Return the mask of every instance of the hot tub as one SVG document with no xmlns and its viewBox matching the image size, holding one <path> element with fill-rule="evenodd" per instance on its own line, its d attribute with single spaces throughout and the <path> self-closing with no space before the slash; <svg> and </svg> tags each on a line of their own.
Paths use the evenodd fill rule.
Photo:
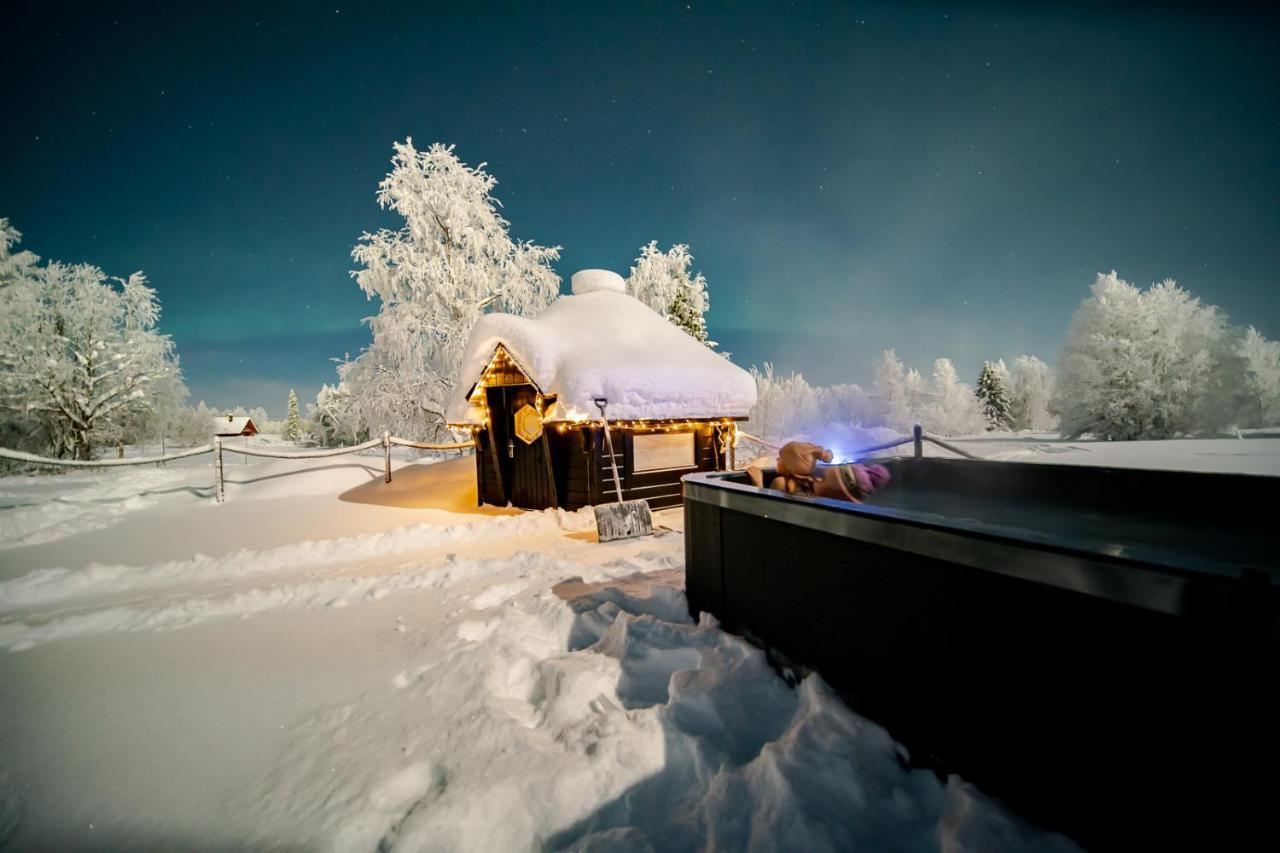
<svg viewBox="0 0 1280 853">
<path fill-rule="evenodd" d="M 913 761 L 959 774 L 1029 817 L 1093 847 L 1147 849 L 1203 836 L 1221 846 L 1262 826 L 1274 801 L 1275 783 L 1250 781 L 1255 772 L 1275 773 L 1280 565 L 1276 555 L 1280 480 L 1266 477 L 963 460 L 910 458 L 886 461 L 894 481 L 859 506 L 754 488 L 742 473 L 700 473 L 685 478 L 686 588 L 691 613 L 711 612 L 729 629 L 823 676 L 856 710 L 883 724 L 912 751 Z"/>
</svg>

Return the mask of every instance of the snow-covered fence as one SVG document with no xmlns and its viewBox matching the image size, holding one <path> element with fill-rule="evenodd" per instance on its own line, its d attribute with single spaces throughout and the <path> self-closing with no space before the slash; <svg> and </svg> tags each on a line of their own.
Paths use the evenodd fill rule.
<svg viewBox="0 0 1280 853">
<path fill-rule="evenodd" d="M 237 453 L 246 456 L 269 458 L 301 460 L 333 457 L 357 453 L 379 447 L 383 448 L 385 482 L 392 482 L 390 449 L 393 445 L 425 450 L 463 450 L 474 446 L 472 441 L 438 444 L 418 442 L 384 433 L 382 437 L 351 446 L 299 452 L 292 452 L 235 446 L 231 444 L 224 444 L 221 438 L 215 438 L 214 443 L 167 455 L 130 459 L 78 460 L 56 459 L 0 447 L 0 457 L 28 463 L 56 467 L 73 467 L 94 468 L 154 464 L 211 453 L 216 456 L 213 462 L 215 479 L 214 488 L 217 503 L 225 501 L 223 458 L 223 452 Z"/>
<path fill-rule="evenodd" d="M 190 457 L 212 452 L 216 449 L 211 445 L 203 445 L 182 452 L 154 457 L 144 457 L 124 459 L 80 460 L 55 459 L 0 447 L 0 457 L 28 463 L 62 467 L 79 467 L 94 468 L 127 466 L 153 464 Z"/>
<path fill-rule="evenodd" d="M 979 458 L 942 439 L 924 432 L 920 424 L 916 424 L 913 428 L 912 435 L 900 437 L 886 442 L 852 451 L 852 456 L 860 456 L 912 443 L 914 458 L 923 457 L 923 443 L 927 441 L 965 458 L 974 459 Z M 738 434 L 741 438 L 774 450 L 779 450 L 781 445 L 739 430 Z"/>
</svg>

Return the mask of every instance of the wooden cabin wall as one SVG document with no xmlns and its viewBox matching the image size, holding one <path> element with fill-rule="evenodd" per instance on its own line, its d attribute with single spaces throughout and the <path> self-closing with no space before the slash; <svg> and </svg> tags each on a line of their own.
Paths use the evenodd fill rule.
<svg viewBox="0 0 1280 853">
<path fill-rule="evenodd" d="M 682 489 L 680 481 L 683 476 L 696 470 L 715 470 L 719 468 L 714 424 L 701 423 L 693 427 L 695 467 L 674 470 L 637 473 L 633 471 L 633 439 L 635 435 L 653 433 L 661 430 L 638 428 L 611 428 L 616 462 L 622 479 L 623 500 L 645 499 L 653 510 L 682 505 Z M 596 503 L 616 501 L 617 497 L 612 469 L 602 431 L 596 428 L 596 451 L 593 455 L 592 501 Z"/>
<path fill-rule="evenodd" d="M 549 424 L 544 435 L 550 455 L 554 502 L 545 505 L 557 505 L 567 510 L 575 510 L 584 506 L 617 501 L 613 477 L 602 429 L 589 425 L 560 430 Z M 633 473 L 633 439 L 635 435 L 660 431 L 651 429 L 611 428 L 617 465 L 622 479 L 624 500 L 645 499 L 654 510 L 682 504 L 681 477 L 695 470 L 717 470 L 723 466 L 723 449 L 715 442 L 715 424 L 703 423 L 693 427 L 696 467 L 669 471 Z M 493 477 L 488 467 L 479 476 Z M 505 497 L 495 501 L 500 505 L 505 504 Z M 484 493 L 501 492 L 500 487 Z M 484 502 L 496 502 L 487 496 Z"/>
<path fill-rule="evenodd" d="M 557 494 L 562 508 L 574 510 L 592 504 L 594 467 L 593 460 L 597 430 L 586 426 L 562 431 L 549 427 L 546 433 L 550 446 Z"/>
<path fill-rule="evenodd" d="M 499 468 L 495 460 L 495 449 L 490 432 L 486 429 L 475 432 L 478 503 L 505 506 L 507 502 Z"/>
</svg>

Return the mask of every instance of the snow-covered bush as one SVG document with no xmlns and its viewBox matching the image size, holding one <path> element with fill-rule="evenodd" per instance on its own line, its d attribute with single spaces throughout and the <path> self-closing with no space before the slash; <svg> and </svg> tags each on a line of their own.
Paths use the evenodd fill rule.
<svg viewBox="0 0 1280 853">
<path fill-rule="evenodd" d="M 1052 407 L 1060 416 L 1063 436 L 1074 437 L 1087 433 L 1106 439 L 1156 439 L 1221 429 L 1237 415 L 1232 406 L 1214 401 L 1209 392 L 1223 380 L 1230 351 L 1224 318 L 1215 306 L 1205 305 L 1170 279 L 1142 291 L 1112 273 L 1098 275 L 1090 295 L 1075 313 L 1059 364 L 1059 375 Z"/>
<path fill-rule="evenodd" d="M 706 279 L 701 272 L 691 274 L 692 256 L 686 244 L 675 244 L 664 254 L 655 240 L 642 247 L 626 280 L 627 292 L 696 338 L 714 348 L 715 342 L 707 341 L 705 314 L 709 308 L 709 297 Z"/>
<path fill-rule="evenodd" d="M 374 343 L 356 359 L 338 367 L 362 431 L 378 433 L 386 429 L 405 437 L 435 439 L 446 436 L 443 408 L 459 368 L 463 347 L 478 316 L 489 310 L 528 316 L 539 312 L 558 296 L 559 279 L 550 266 L 559 256 L 559 249 L 513 240 L 492 191 L 497 181 L 480 166 L 470 167 L 459 160 L 452 147 L 437 143 L 419 152 L 409 140 L 394 144 L 393 169 L 379 184 L 378 203 L 405 218 L 401 229 L 365 233 L 351 255 L 363 267 L 352 274 L 367 298 L 380 300 L 380 312 L 368 319 Z"/>
<path fill-rule="evenodd" d="M 1022 355 L 1015 359 L 1009 373 L 1011 427 L 1016 430 L 1049 430 L 1055 428 L 1056 420 L 1049 410 L 1049 402 L 1052 397 L 1054 388 L 1054 376 L 1050 367 L 1034 355 Z"/>
<path fill-rule="evenodd" d="M 20 235 L 4 220 L 0 220 L 0 276 L 0 406 L 9 420 L 43 442 L 50 452 L 88 460 L 95 443 L 123 441 L 130 429 L 141 430 L 166 396 L 184 393 L 171 339 L 156 329 L 161 309 L 156 294 L 140 271 L 124 279 L 107 276 L 101 269 L 87 264 L 68 265 L 52 261 L 42 266 L 32 254 L 10 252 Z"/>
</svg>

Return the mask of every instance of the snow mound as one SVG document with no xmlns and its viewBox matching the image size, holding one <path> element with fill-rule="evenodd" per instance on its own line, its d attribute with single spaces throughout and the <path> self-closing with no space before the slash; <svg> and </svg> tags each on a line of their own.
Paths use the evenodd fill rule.
<svg viewBox="0 0 1280 853">
<path fill-rule="evenodd" d="M 625 283 L 621 276 L 612 271 L 599 269 L 587 269 L 575 273 L 571 279 L 571 290 L 574 295 L 578 295 L 595 291 L 609 291 L 625 293 Z"/>
<path fill-rule="evenodd" d="M 499 346 L 503 346 L 544 395 L 558 395 L 559 405 L 548 420 L 580 420 L 599 417 L 592 400 L 607 397 L 609 417 L 621 419 L 661 419 L 746 417 L 756 401 L 756 382 L 749 373 L 713 351 L 628 294 L 601 284 L 593 274 L 584 286 L 591 289 L 562 297 L 534 319 L 498 313 L 485 315 L 476 323 L 463 355 L 459 384 L 452 393 L 446 415 L 450 423 L 482 423 L 483 411 L 468 402 L 468 394 Z"/>
<path fill-rule="evenodd" d="M 406 637 L 407 648 L 433 649 L 430 661 L 405 661 L 416 674 L 303 720 L 290 731 L 281 764 L 238 796 L 263 839 L 284 837 L 323 849 L 596 850 L 796 849 L 801 850 L 1072 850 L 1068 840 L 1027 827 L 957 778 L 943 783 L 930 771 L 904 767 L 904 751 L 883 728 L 851 712 L 816 674 L 791 687 L 774 673 L 763 652 L 705 618 L 696 624 L 688 617 L 677 558 L 658 554 L 616 559 L 590 570 L 593 583 L 574 576 L 549 589 L 541 583 L 507 585 L 474 603 L 460 636 L 425 643 Z M 563 561 L 530 552 L 505 574 L 547 580 L 571 568 Z"/>
</svg>

